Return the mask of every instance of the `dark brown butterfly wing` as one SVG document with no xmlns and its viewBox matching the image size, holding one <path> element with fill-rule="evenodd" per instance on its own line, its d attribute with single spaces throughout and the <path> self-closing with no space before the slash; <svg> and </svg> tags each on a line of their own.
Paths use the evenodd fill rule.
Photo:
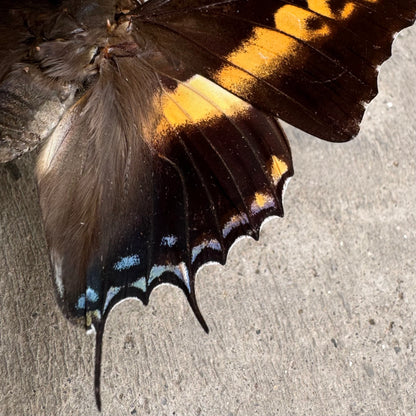
<svg viewBox="0 0 416 416">
<path fill-rule="evenodd" d="M 289 146 L 275 116 L 323 139 L 334 141 L 347 141 L 356 134 L 366 103 L 376 94 L 377 68 L 389 55 L 394 33 L 413 22 L 416 11 L 415 0 L 305 1 L 203 1 L 155 0 L 111 18 L 115 26 L 106 25 L 109 2 L 104 2 L 91 12 L 84 3 L 67 1 L 48 21 L 48 33 L 60 33 L 36 38 L 31 62 L 44 78 L 75 86 L 75 103 L 62 117 L 40 156 L 37 169 L 40 197 L 57 290 L 62 306 L 68 317 L 86 317 L 86 325 L 97 329 L 96 394 L 99 402 L 99 370 L 102 334 L 106 317 L 113 306 L 125 297 L 136 297 L 147 303 L 151 290 L 160 283 L 172 283 L 183 289 L 202 325 L 207 329 L 195 301 L 194 282 L 196 271 L 209 260 L 224 263 L 229 248 L 238 237 L 247 234 L 257 239 L 261 224 L 269 215 L 283 215 L 282 196 L 285 183 L 293 173 Z"/>
<path fill-rule="evenodd" d="M 202 325 L 208 330 L 197 307 L 194 290 L 194 277 L 199 267 L 210 260 L 224 263 L 229 248 L 240 235 L 250 235 L 257 239 L 261 224 L 269 215 L 283 215 L 282 194 L 285 181 L 292 173 L 290 150 L 284 135 L 277 121 L 202 77 L 195 76 L 191 82 L 180 83 L 144 66 L 137 57 L 119 59 L 115 70 L 112 64 L 103 64 L 100 77 L 95 86 L 65 116 L 40 156 L 38 167 L 39 190 L 57 289 L 67 316 L 87 317 L 87 326 L 94 325 L 98 332 L 97 367 L 99 372 L 101 340 L 105 319 L 112 307 L 125 297 L 136 297 L 147 303 L 151 290 L 160 283 L 172 283 L 183 289 Z"/>
<path fill-rule="evenodd" d="M 288 1 L 267 0 L 260 3 L 254 1 L 192 2 L 148 2 L 143 11 L 143 19 L 138 18 L 138 33 L 164 47 L 166 52 L 174 50 L 178 64 L 167 69 L 172 76 L 187 79 L 195 73 L 205 76 L 258 108 L 276 115 L 295 126 L 316 136 L 331 141 L 345 141 L 357 134 L 365 103 L 369 102 L 376 94 L 378 66 L 390 56 L 393 37 L 396 32 L 414 21 L 415 0 L 394 2 L 381 0 L 377 1 L 312 0 Z"/>
</svg>

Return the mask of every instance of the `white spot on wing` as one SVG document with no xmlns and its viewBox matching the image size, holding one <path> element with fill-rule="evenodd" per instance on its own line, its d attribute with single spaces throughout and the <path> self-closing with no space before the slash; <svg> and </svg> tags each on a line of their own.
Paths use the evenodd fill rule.
<svg viewBox="0 0 416 416">
<path fill-rule="evenodd" d="M 178 271 L 181 273 L 179 274 L 175 272 L 179 278 L 183 280 L 185 284 L 188 289 L 189 292 L 190 290 L 190 282 L 188 270 L 184 262 L 181 262 L 178 266 Z"/>
<path fill-rule="evenodd" d="M 86 331 L 87 335 L 94 335 L 96 334 L 96 330 L 94 325 L 92 324 Z"/>
</svg>

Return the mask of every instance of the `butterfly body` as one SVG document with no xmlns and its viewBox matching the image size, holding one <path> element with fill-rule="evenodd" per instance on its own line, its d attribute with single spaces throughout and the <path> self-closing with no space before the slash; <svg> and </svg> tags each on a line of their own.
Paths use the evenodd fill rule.
<svg viewBox="0 0 416 416">
<path fill-rule="evenodd" d="M 47 139 L 38 160 L 36 173 L 47 241 L 59 302 L 67 317 L 97 330 L 96 393 L 98 403 L 102 335 L 106 318 L 114 305 L 130 296 L 147 303 L 153 287 L 168 282 L 182 288 L 203 328 L 208 329 L 198 309 L 194 289 L 195 275 L 201 266 L 212 261 L 224 264 L 231 245 L 243 234 L 258 239 L 261 224 L 271 215 L 283 215 L 282 193 L 293 172 L 290 148 L 277 117 L 323 139 L 337 142 L 348 141 L 357 134 L 366 103 L 376 95 L 378 66 L 388 58 L 394 33 L 414 22 L 416 7 L 414 0 L 343 1 L 339 0 L 277 1 L 156 0 L 145 2 L 44 2 L 37 8 L 30 0 L 20 7 L 5 3 L 0 10 L 6 25 L 17 27 L 17 45 L 12 47 L 9 33 L 1 39 L 0 94 L 1 162 L 7 162 Z"/>
</svg>

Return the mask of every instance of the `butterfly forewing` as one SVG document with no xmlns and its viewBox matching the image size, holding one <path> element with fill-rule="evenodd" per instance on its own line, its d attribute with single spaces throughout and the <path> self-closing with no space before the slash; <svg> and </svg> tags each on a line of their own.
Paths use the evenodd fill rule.
<svg viewBox="0 0 416 416">
<path fill-rule="evenodd" d="M 175 50 L 175 56 L 183 64 L 179 67 L 163 68 L 173 76 L 189 77 L 189 71 L 202 74 L 257 107 L 274 114 L 294 125 L 318 137 L 332 141 L 347 141 L 356 134 L 364 109 L 363 104 L 375 97 L 377 68 L 390 54 L 393 35 L 402 28 L 411 24 L 414 18 L 415 1 L 392 2 L 387 0 L 338 1 L 310 0 L 306 1 L 252 1 L 206 2 L 198 7 L 199 2 L 192 2 L 188 12 L 178 13 L 174 12 L 175 4 L 183 9 L 183 2 L 175 1 L 169 2 L 169 12 L 156 12 L 154 7 L 148 17 L 144 8 L 142 21 L 139 15 L 136 22 L 141 34 L 146 34 L 168 50 Z"/>
</svg>

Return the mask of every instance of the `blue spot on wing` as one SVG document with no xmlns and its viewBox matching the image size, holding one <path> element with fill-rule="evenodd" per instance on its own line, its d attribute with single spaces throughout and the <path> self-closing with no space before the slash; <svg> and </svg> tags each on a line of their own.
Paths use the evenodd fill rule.
<svg viewBox="0 0 416 416">
<path fill-rule="evenodd" d="M 172 235 L 167 235 L 169 236 L 164 236 L 161 241 L 161 245 L 164 246 L 172 247 L 177 243 L 178 239 L 176 236 Z"/>
<path fill-rule="evenodd" d="M 184 282 L 190 292 L 190 282 L 189 273 L 187 268 L 184 262 L 182 262 L 176 265 L 172 264 L 164 265 L 154 265 L 150 271 L 149 280 L 149 284 L 155 279 L 160 278 L 164 272 L 170 272 L 176 275 L 180 280 Z"/>
<path fill-rule="evenodd" d="M 221 251 L 221 246 L 217 239 L 212 239 L 210 240 L 205 240 L 200 244 L 192 248 L 192 258 L 191 262 L 194 263 L 197 257 L 205 248 L 209 248 L 213 250 L 220 251 Z"/>
<path fill-rule="evenodd" d="M 82 294 L 78 299 L 78 301 L 76 305 L 76 309 L 83 310 L 85 309 L 85 294 Z"/>
<path fill-rule="evenodd" d="M 142 291 L 142 292 L 146 292 L 146 281 L 145 277 L 141 277 L 134 282 L 129 285 L 131 287 L 137 288 L 138 289 Z"/>
<path fill-rule="evenodd" d="M 91 302 L 94 303 L 98 301 L 99 300 L 99 296 L 97 292 L 91 288 L 89 286 L 86 291 L 86 299 Z"/>
<path fill-rule="evenodd" d="M 84 310 L 86 307 L 86 301 L 93 303 L 97 302 L 99 300 L 99 296 L 97 292 L 93 289 L 89 287 L 88 287 L 85 294 L 80 295 L 77 302 L 75 306 L 76 309 L 80 310 Z"/>
<path fill-rule="evenodd" d="M 107 294 L 104 306 L 104 310 L 106 310 L 111 300 L 120 292 L 121 288 L 122 287 L 110 287 L 110 288 L 107 292 Z"/>
<path fill-rule="evenodd" d="M 140 257 L 137 255 L 131 255 L 122 258 L 117 262 L 114 264 L 113 269 L 117 271 L 121 271 L 130 269 L 132 267 L 140 265 Z"/>
</svg>

